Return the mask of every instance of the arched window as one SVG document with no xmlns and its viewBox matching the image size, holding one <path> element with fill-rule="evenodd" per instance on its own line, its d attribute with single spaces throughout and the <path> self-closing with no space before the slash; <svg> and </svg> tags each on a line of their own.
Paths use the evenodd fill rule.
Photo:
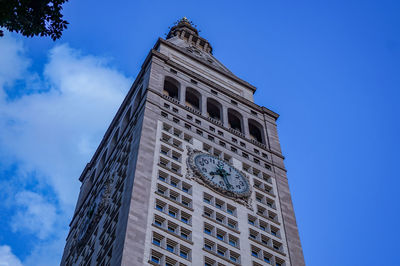
<svg viewBox="0 0 400 266">
<path fill-rule="evenodd" d="M 164 94 L 177 100 L 179 100 L 179 92 L 180 86 L 179 82 L 174 79 L 170 77 L 165 77 L 164 84 L 163 92 Z"/>
<path fill-rule="evenodd" d="M 249 129 L 250 139 L 257 141 L 257 142 L 265 144 L 264 139 L 263 128 L 257 121 L 250 119 L 249 119 L 248 123 Z"/>
<path fill-rule="evenodd" d="M 200 111 L 201 101 L 201 96 L 199 92 L 192 88 L 188 88 L 190 87 L 186 88 L 185 99 L 186 105 L 190 107 L 199 111 Z"/>
<path fill-rule="evenodd" d="M 217 120 L 222 121 L 222 105 L 214 99 L 208 98 L 207 101 L 207 112 L 209 117 Z"/>
<path fill-rule="evenodd" d="M 232 109 L 228 109 L 228 121 L 229 127 L 238 131 L 242 133 L 243 133 L 242 122 L 242 117 L 240 113 Z"/>
</svg>

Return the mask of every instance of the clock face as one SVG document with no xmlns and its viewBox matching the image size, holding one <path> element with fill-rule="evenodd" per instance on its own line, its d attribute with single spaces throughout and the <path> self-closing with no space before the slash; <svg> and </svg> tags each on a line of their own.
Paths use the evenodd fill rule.
<svg viewBox="0 0 400 266">
<path fill-rule="evenodd" d="M 203 180 L 207 182 L 211 186 L 223 192 L 227 192 L 234 196 L 241 197 L 245 197 L 249 196 L 250 192 L 250 188 L 249 183 L 246 177 L 238 170 L 231 165 L 221 160 L 216 157 L 203 153 L 194 153 L 192 159 L 193 164 L 192 167 L 195 171 L 199 173 Z"/>
</svg>

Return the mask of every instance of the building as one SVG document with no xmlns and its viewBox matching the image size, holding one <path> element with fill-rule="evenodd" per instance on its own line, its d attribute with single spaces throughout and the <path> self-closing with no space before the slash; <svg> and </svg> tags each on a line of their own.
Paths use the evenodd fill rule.
<svg viewBox="0 0 400 266">
<path fill-rule="evenodd" d="M 184 18 L 173 26 L 165 40 L 160 38 L 148 55 L 139 74 L 113 120 L 93 157 L 79 178 L 82 184 L 75 212 L 71 222 L 61 265 L 194 265 L 198 266 L 249 265 L 299 266 L 305 265 L 277 132 L 276 121 L 279 115 L 254 103 L 253 94 L 256 88 L 233 74 L 213 56 L 211 44 L 199 35 L 193 24 Z"/>
</svg>

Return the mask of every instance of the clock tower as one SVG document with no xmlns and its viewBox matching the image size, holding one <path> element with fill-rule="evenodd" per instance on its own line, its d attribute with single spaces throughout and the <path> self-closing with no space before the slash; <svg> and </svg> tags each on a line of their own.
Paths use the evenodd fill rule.
<svg viewBox="0 0 400 266">
<path fill-rule="evenodd" d="M 165 39 L 159 39 L 144 61 L 141 70 L 94 154 L 79 178 L 82 184 L 67 238 L 61 265 L 151 265 L 175 266 L 192 265 L 198 266 L 249 265 L 299 266 L 305 265 L 277 131 L 278 114 L 254 103 L 253 95 L 256 88 L 235 75 L 214 57 L 211 44 L 199 35 L 198 30 L 187 18 L 183 18 L 173 26 Z"/>
</svg>

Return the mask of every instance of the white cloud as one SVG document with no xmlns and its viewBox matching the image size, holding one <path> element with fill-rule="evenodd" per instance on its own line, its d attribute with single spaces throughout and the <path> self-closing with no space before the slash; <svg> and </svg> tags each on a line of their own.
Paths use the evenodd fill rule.
<svg viewBox="0 0 400 266">
<path fill-rule="evenodd" d="M 22 264 L 20 260 L 13 254 L 10 247 L 6 245 L 1 245 L 0 248 L 0 266 L 22 266 Z"/>
<path fill-rule="evenodd" d="M 7 35 L 0 41 L 0 105 L 0 167 L 7 165 L 17 165 L 14 176 L 0 177 L 0 184 L 16 191 L 8 192 L 7 203 L 3 202 L 1 204 L 14 205 L 16 211 L 11 219 L 12 229 L 18 233 L 30 234 L 38 239 L 37 244 L 26 260 L 26 265 L 33 265 L 38 262 L 41 266 L 58 264 L 62 253 L 69 222 L 76 202 L 80 184 L 78 178 L 85 165 L 89 161 L 130 86 L 133 81 L 111 67 L 106 59 L 90 55 L 85 55 L 65 44 L 56 46 L 49 51 L 48 61 L 42 71 L 31 71 L 30 62 L 22 43 Z M 17 97 L 8 97 L 15 80 L 27 85 Z M 35 184 L 33 188 L 26 184 Z M 4 86 L 8 86 L 7 93 Z"/>
<path fill-rule="evenodd" d="M 57 215 L 56 212 L 56 207 L 52 204 L 48 202 L 40 195 L 36 193 L 28 191 L 23 191 L 18 193 L 15 197 L 15 203 L 17 210 L 15 215 L 11 219 L 10 223 L 14 232 L 17 231 L 22 231 L 31 233 L 36 235 L 40 239 L 45 239 L 52 233 L 54 224 L 55 224 Z"/>
<path fill-rule="evenodd" d="M 37 171 L 44 177 L 46 182 L 54 189 L 58 196 L 61 204 L 68 204 L 70 208 L 75 204 L 78 186 L 77 180 L 81 171 L 100 141 L 107 125 L 111 120 L 131 83 L 129 79 L 107 66 L 104 59 L 91 56 L 85 56 L 66 45 L 54 47 L 50 52 L 49 61 L 45 68 L 43 76 L 43 91 L 24 96 L 12 101 L 7 101 L 4 96 L 0 101 L 0 147 L 8 156 L 12 156 L 24 164 L 25 169 Z M 20 53 L 16 53 L 12 58 L 16 57 L 21 58 Z M 24 60 L 15 60 L 23 65 Z M 2 65 L 8 65 L 2 59 Z"/>
<path fill-rule="evenodd" d="M 25 73 L 26 69 L 30 64 L 30 60 L 23 56 L 24 52 L 24 48 L 22 42 L 16 40 L 16 39 L 9 37 L 7 31 L 5 37 L 1 38 L 0 45 L 0 56 L 1 60 L 0 65 L 0 86 L 4 86 L 5 84 L 10 85 L 17 79 L 21 78 L 24 73 Z"/>
</svg>

